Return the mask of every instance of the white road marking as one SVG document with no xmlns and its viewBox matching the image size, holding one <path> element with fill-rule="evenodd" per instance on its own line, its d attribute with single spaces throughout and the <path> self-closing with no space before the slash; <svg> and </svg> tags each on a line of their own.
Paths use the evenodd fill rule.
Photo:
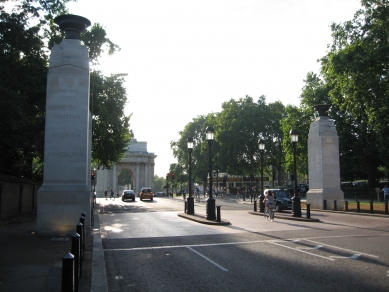
<svg viewBox="0 0 389 292">
<path fill-rule="evenodd" d="M 360 256 L 362 255 L 360 254 L 355 254 L 349 257 L 345 256 L 329 256 L 330 258 L 345 259 L 356 259 Z"/>
<path fill-rule="evenodd" d="M 332 261 L 335 261 L 335 259 L 356 259 L 362 255 L 371 257 L 378 258 L 378 256 L 373 255 L 347 249 L 314 241 L 307 238 L 301 238 L 299 239 L 271 240 L 246 241 L 242 242 L 217 243 L 207 244 L 183 245 L 169 246 L 140 247 L 132 248 L 108 249 L 103 249 L 106 251 L 125 251 L 148 250 L 158 249 L 177 248 L 187 248 L 208 260 L 218 267 L 218 264 L 194 250 L 192 247 L 205 247 L 227 245 L 239 245 L 244 244 L 263 243 L 267 242 L 276 245 L 310 255 Z M 314 250 L 318 250 L 325 246 L 327 246 L 336 249 L 346 251 L 353 255 L 349 257 L 335 256 L 331 256 L 325 257 L 310 252 L 304 251 L 308 249 Z M 318 244 L 317 246 L 311 248 L 309 247 L 292 247 L 281 244 L 287 242 L 296 243 L 302 241 L 306 241 Z M 351 237 L 349 234 L 348 236 L 312 237 L 316 239 L 347 237 Z M 226 268 L 220 267 L 222 270 Z M 389 270 L 387 275 L 389 278 Z"/>
<path fill-rule="evenodd" d="M 334 259 L 333 259 L 326 257 L 322 256 L 312 253 L 296 248 L 291 247 L 277 243 L 276 241 L 270 241 L 268 242 L 273 244 L 276 245 L 293 250 L 303 253 L 318 257 L 329 260 L 334 261 L 336 260 Z"/>
<path fill-rule="evenodd" d="M 371 257 L 377 258 L 379 257 L 374 255 L 358 252 L 360 251 L 355 251 L 347 249 L 342 248 L 335 246 L 321 243 L 311 240 L 306 239 L 306 241 L 311 242 L 318 244 L 323 244 L 321 245 L 326 246 L 336 249 L 346 251 L 353 254 L 357 254 Z"/>
<path fill-rule="evenodd" d="M 223 267 L 210 259 L 204 255 L 195 250 L 189 246 L 187 246 L 188 249 L 197 254 L 211 263 L 220 269 L 226 272 L 229 271 Z"/>
<path fill-rule="evenodd" d="M 324 246 L 322 245 L 317 245 L 319 246 L 311 247 L 296 247 L 296 249 L 305 249 L 318 250 L 322 247 Z"/>
</svg>

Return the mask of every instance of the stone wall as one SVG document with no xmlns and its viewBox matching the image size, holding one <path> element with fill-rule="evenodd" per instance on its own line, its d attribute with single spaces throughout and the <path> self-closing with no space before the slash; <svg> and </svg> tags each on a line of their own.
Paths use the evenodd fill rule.
<svg viewBox="0 0 389 292">
<path fill-rule="evenodd" d="M 37 182 L 26 180 L 28 179 L 18 178 L 14 177 L 5 175 L 0 175 L 0 219 L 17 216 L 23 214 L 36 214 L 37 210 L 37 191 L 41 184 Z"/>
</svg>

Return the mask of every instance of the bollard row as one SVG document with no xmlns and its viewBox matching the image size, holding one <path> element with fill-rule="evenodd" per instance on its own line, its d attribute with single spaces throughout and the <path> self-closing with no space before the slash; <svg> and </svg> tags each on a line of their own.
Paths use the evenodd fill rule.
<svg viewBox="0 0 389 292">
<path fill-rule="evenodd" d="M 344 202 L 344 209 L 345 211 L 349 211 L 348 204 L 349 203 L 346 199 Z M 370 206 L 370 213 L 373 214 L 374 212 L 373 201 L 371 201 L 369 202 Z M 336 211 L 337 211 L 337 200 L 333 200 L 333 210 Z M 358 213 L 361 212 L 360 203 L 360 201 L 356 201 L 357 207 L 357 211 Z M 385 215 L 389 215 L 388 210 L 388 202 L 385 202 Z M 323 200 L 323 210 L 327 210 L 327 200 Z"/>
<path fill-rule="evenodd" d="M 72 235 L 71 248 L 71 252 L 69 252 L 63 257 L 62 272 L 62 292 L 78 292 L 79 280 L 82 276 L 82 261 L 84 260 L 85 242 L 86 231 L 85 224 L 85 217 L 87 213 L 83 212 L 76 226 L 76 233 Z"/>
</svg>

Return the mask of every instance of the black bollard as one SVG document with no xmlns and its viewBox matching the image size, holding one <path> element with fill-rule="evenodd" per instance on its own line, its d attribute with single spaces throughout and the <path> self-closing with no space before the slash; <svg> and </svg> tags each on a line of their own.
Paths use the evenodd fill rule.
<svg viewBox="0 0 389 292">
<path fill-rule="evenodd" d="M 348 211 L 348 201 L 347 200 L 343 202 L 345 202 L 345 211 Z"/>
<path fill-rule="evenodd" d="M 71 253 L 67 253 L 63 258 L 62 265 L 62 292 L 75 292 L 75 285 L 74 272 L 75 266 L 74 261 L 74 257 Z"/>
<path fill-rule="evenodd" d="M 388 215 L 388 202 L 385 202 L 385 214 Z"/>
<path fill-rule="evenodd" d="M 80 219 L 80 223 L 84 224 L 83 225 L 83 229 L 81 249 L 83 250 L 82 255 L 82 259 L 84 259 L 85 244 L 86 236 L 86 227 L 85 220 L 86 222 L 85 216 L 81 216 Z M 81 213 L 84 214 L 86 213 Z"/>
<path fill-rule="evenodd" d="M 257 212 L 257 200 L 254 199 L 254 212 Z"/>
<path fill-rule="evenodd" d="M 220 205 L 215 207 L 217 207 L 217 220 L 215 221 L 220 222 L 221 222 L 221 214 L 220 210 L 221 206 Z"/>
<path fill-rule="evenodd" d="M 75 263 L 74 275 L 75 279 L 75 291 L 78 292 L 78 284 L 79 280 L 77 280 L 81 277 L 80 262 L 80 235 L 77 233 L 75 233 L 72 237 L 71 253 L 74 255 Z"/>
<path fill-rule="evenodd" d="M 308 219 L 312 218 L 310 216 L 310 205 L 312 204 L 306 204 L 306 218 Z"/>
<path fill-rule="evenodd" d="M 187 201 L 185 201 L 184 204 L 184 213 L 187 213 Z"/>
<path fill-rule="evenodd" d="M 374 213 L 373 206 L 373 201 L 371 201 L 370 204 L 370 213 L 373 214 Z"/>
<path fill-rule="evenodd" d="M 265 203 L 263 201 L 265 197 L 262 193 L 259 197 L 259 211 L 260 213 L 264 213 L 265 209 Z"/>
<path fill-rule="evenodd" d="M 323 210 L 327 210 L 326 201 L 327 200 L 323 200 Z"/>
<path fill-rule="evenodd" d="M 361 202 L 357 201 L 357 212 L 360 212 L 360 203 Z"/>
<path fill-rule="evenodd" d="M 80 222 L 79 222 L 76 227 L 76 231 L 80 236 L 80 263 L 82 266 L 82 262 L 84 259 L 84 252 L 82 246 L 83 248 L 83 240 L 84 242 L 83 233 L 83 224 Z"/>
<path fill-rule="evenodd" d="M 338 201 L 334 200 L 334 210 L 337 211 L 337 202 Z"/>
</svg>

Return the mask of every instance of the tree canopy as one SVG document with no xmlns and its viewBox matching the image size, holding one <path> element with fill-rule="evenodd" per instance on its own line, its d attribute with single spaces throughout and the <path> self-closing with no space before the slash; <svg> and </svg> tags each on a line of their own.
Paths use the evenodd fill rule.
<svg viewBox="0 0 389 292">
<path fill-rule="evenodd" d="M 0 89 L 2 93 L 0 100 L 0 107 L 2 111 L 0 118 L 0 125 L 2 132 L 0 143 L 1 158 L 0 163 L 0 170 L 15 175 L 40 179 L 42 175 L 47 75 L 48 69 L 48 60 L 51 46 L 61 41 L 64 34 L 54 22 L 56 16 L 67 13 L 66 4 L 72 0 L 30 0 L 13 1 L 1 0 L 0 5 L 0 62 L 2 66 L 0 72 Z M 122 79 L 113 76 L 107 77 L 95 72 L 91 78 L 95 81 L 96 89 L 94 96 L 96 100 L 94 106 L 96 127 L 93 131 L 94 141 L 92 159 L 100 166 L 108 167 L 122 155 L 124 146 L 129 139 L 129 117 L 124 116 L 123 108 L 126 102 L 126 97 Z M 90 58 L 94 64 L 98 64 L 98 59 L 104 50 L 110 55 L 121 49 L 107 37 L 105 30 L 100 24 L 96 23 L 91 28 L 81 35 L 81 41 L 88 47 Z M 110 84 L 115 86 L 110 90 L 106 87 Z M 106 149 L 103 152 L 99 147 Z M 100 126 L 104 123 L 106 127 Z"/>
</svg>

